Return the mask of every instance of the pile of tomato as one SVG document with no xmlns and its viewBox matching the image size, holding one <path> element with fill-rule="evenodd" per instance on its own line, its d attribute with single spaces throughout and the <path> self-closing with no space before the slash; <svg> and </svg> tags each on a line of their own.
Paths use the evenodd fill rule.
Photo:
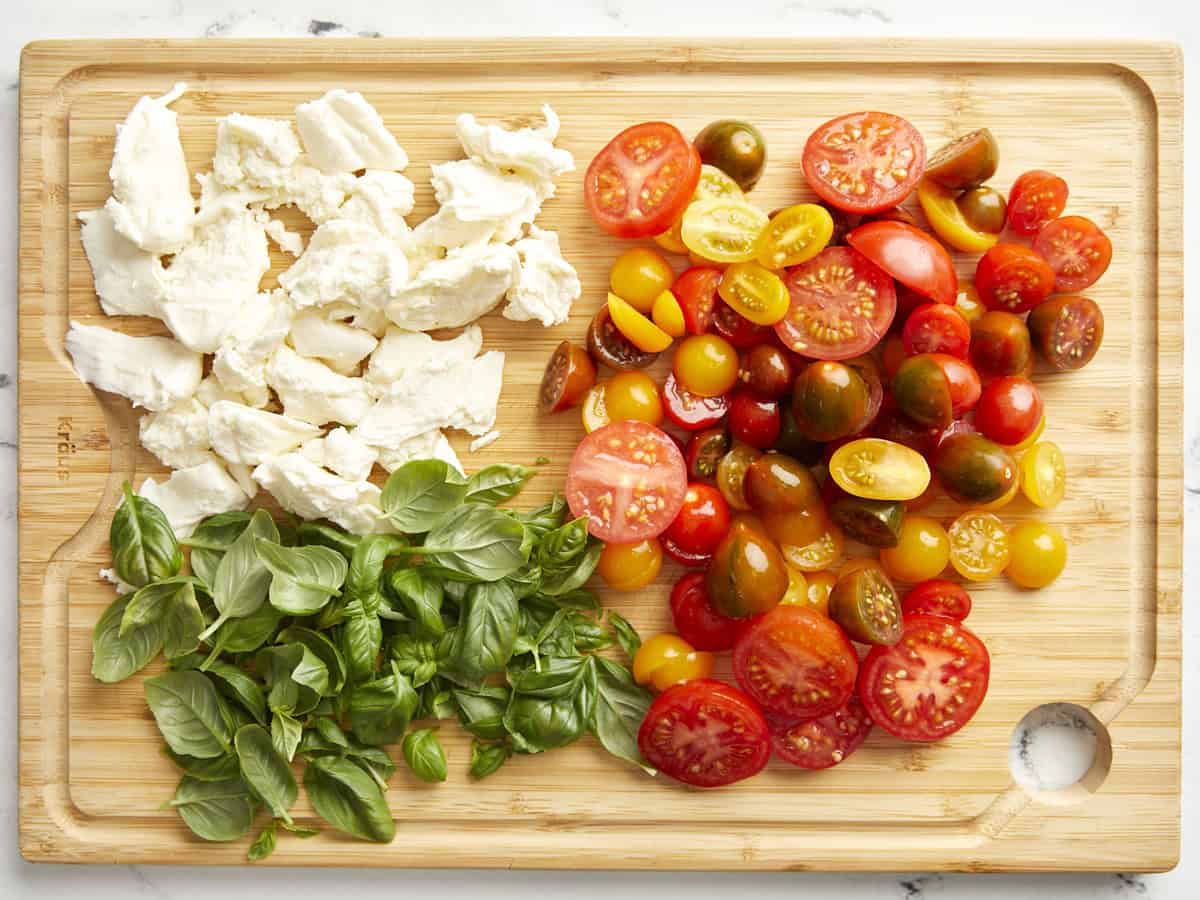
<svg viewBox="0 0 1200 900">
<path fill-rule="evenodd" d="M 568 505 L 606 545 L 597 572 L 613 589 L 634 590 L 655 580 L 666 556 L 687 568 L 669 598 L 676 632 L 647 639 L 635 657 L 634 678 L 661 692 L 643 722 L 638 743 L 648 762 L 689 785 L 717 786 L 755 775 L 772 754 L 808 770 L 837 765 L 860 745 L 874 724 L 907 741 L 938 741 L 966 725 L 984 700 L 991 668 L 986 647 L 965 624 L 972 598 L 960 584 L 941 578 L 948 567 L 970 583 L 1004 574 L 1025 589 L 1049 585 L 1066 567 L 1066 543 L 1056 527 L 1036 520 L 1010 527 L 996 514 L 1020 493 L 1041 509 L 1057 506 L 1065 492 L 1065 460 L 1058 446 L 1043 439 L 1044 402 L 1032 378 L 1035 356 L 1059 372 L 1080 368 L 1094 358 L 1104 335 L 1100 307 L 1079 294 L 1108 267 L 1112 244 L 1094 222 L 1063 215 L 1069 189 L 1061 177 L 1039 170 L 1021 175 L 1006 198 L 986 183 L 996 172 L 999 148 L 988 130 L 974 131 L 928 157 L 920 133 L 899 116 L 867 111 L 833 119 L 814 131 L 803 150 L 803 172 L 820 200 L 766 213 L 745 197 L 763 172 L 767 147 L 747 122 L 717 121 L 690 142 L 669 123 L 646 123 L 623 131 L 593 159 L 584 183 L 589 208 L 600 227 L 622 237 L 655 240 L 623 252 L 612 266 L 608 298 L 589 326 L 585 346 L 562 342 L 547 366 L 539 399 L 547 414 L 581 406 L 586 435 L 571 460 L 566 487 Z M 979 255 L 973 285 L 959 283 L 948 248 Z M 949 525 L 920 512 L 943 494 L 963 507 Z M 730 650 L 737 687 L 713 679 L 714 653 Z M 671 370 L 660 385 L 643 371 L 674 345 Z M 679 274 L 661 251 L 689 256 L 690 267 Z M 915 192 L 925 222 L 897 205 Z M 846 540 L 875 555 L 843 555 Z M 598 365 L 617 373 L 597 383 Z"/>
</svg>

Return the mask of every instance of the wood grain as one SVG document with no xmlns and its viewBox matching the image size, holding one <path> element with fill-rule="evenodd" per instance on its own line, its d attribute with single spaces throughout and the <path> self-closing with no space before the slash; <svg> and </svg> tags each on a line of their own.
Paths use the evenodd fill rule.
<svg viewBox="0 0 1200 900">
<path fill-rule="evenodd" d="M 144 704 L 140 676 L 114 688 L 90 678 L 90 631 L 113 593 L 95 574 L 108 560 L 107 527 L 121 481 L 164 473 L 136 441 L 136 418 L 122 399 L 97 395 L 75 378 L 62 351 L 68 320 L 101 321 L 73 215 L 105 201 L 115 126 L 138 97 L 185 79 L 192 88 L 176 105 L 192 171 L 209 167 L 218 116 L 235 111 L 282 116 L 333 85 L 364 91 L 408 150 L 420 217 L 433 209 L 427 165 L 456 155 L 452 118 L 463 109 L 515 123 L 550 101 L 564 120 L 562 141 L 583 165 L 616 130 L 635 120 L 666 117 L 690 134 L 714 117 L 735 115 L 755 121 L 767 137 L 771 162 L 754 199 L 768 209 L 811 197 L 799 169 L 799 151 L 812 127 L 833 115 L 866 106 L 903 113 L 934 147 L 963 130 L 987 124 L 1002 142 L 999 187 L 1035 165 L 1063 173 L 1072 187 L 1069 211 L 1095 218 L 1115 242 L 1112 268 L 1090 294 L 1105 308 L 1106 344 L 1091 367 L 1068 377 L 1039 372 L 1050 416 L 1047 437 L 1062 445 L 1070 466 L 1068 499 L 1049 516 L 1068 536 L 1071 560 L 1066 574 L 1049 590 L 1025 594 L 1000 581 L 977 590 L 972 623 L 993 654 L 992 690 L 972 726 L 937 746 L 906 745 L 876 733 L 846 765 L 812 775 L 776 763 L 751 782 L 716 792 L 691 791 L 620 767 L 588 741 L 545 758 L 522 757 L 482 784 L 467 780 L 468 741 L 449 726 L 450 782 L 430 789 L 399 773 L 390 791 L 399 836 L 383 848 L 324 834 L 308 842 L 283 839 L 270 864 L 307 865 L 813 869 L 1162 870 L 1177 863 L 1179 839 L 1182 289 L 1181 59 L 1168 45 L 797 41 L 528 40 L 489 41 L 63 41 L 29 45 L 22 56 L 20 167 L 20 844 L 28 860 L 132 863 L 239 863 L 246 847 L 204 844 L 160 807 L 176 780 Z M 468 466 L 551 457 L 522 502 L 540 500 L 558 487 L 581 427 L 572 415 L 547 420 L 534 414 L 534 389 L 549 350 L 563 337 L 579 337 L 604 296 L 607 269 L 619 246 L 590 225 L 576 177 L 566 177 L 538 223 L 556 229 L 586 288 L 569 324 L 551 330 L 515 325 L 494 314 L 483 320 L 486 345 L 509 352 L 497 444 L 464 458 Z M 1067 806 L 1027 796 L 1010 781 L 1006 745 L 1024 713 L 1052 700 L 1081 703 L 1108 725 L 1113 747 L 1112 771 L 1083 802 Z M 665 594 L 674 570 L 641 593 L 605 598 L 647 633 L 668 625 Z M 147 320 L 123 320 L 120 327 L 141 334 L 162 327 Z M 1021 500 L 1010 518 L 1034 514 Z"/>
</svg>

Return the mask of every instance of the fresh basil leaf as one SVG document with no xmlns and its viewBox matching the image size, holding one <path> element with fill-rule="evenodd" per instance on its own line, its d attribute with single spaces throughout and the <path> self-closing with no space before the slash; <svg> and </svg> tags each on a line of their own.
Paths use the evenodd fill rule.
<svg viewBox="0 0 1200 900">
<path fill-rule="evenodd" d="M 484 686 L 476 689 L 456 688 L 452 692 L 457 708 L 459 721 L 463 728 L 476 737 L 487 740 L 501 740 L 506 734 L 503 722 L 504 715 L 510 699 L 510 692 L 505 686 Z"/>
<path fill-rule="evenodd" d="M 590 611 L 598 613 L 602 610 L 602 605 L 598 597 L 590 591 L 579 589 L 554 595 L 552 599 L 557 605 L 573 609 Z"/>
<path fill-rule="evenodd" d="M 370 679 L 375 671 L 383 640 L 382 626 L 379 616 L 365 611 L 360 600 L 355 600 L 345 607 L 342 622 L 337 631 L 337 638 L 346 667 L 347 682 L 353 684 Z"/>
<path fill-rule="evenodd" d="M 601 744 L 611 754 L 641 767 L 649 774 L 654 775 L 655 770 L 647 766 L 638 748 L 637 736 L 652 699 L 648 691 L 637 685 L 628 669 L 610 660 L 595 656 L 590 663 L 596 667 L 597 683 L 596 698 L 589 727 Z"/>
<path fill-rule="evenodd" d="M 409 634 L 402 634 L 394 637 L 389 644 L 389 658 L 394 662 L 401 673 L 408 676 L 414 687 L 418 688 L 429 682 L 437 673 L 439 656 L 436 642 Z"/>
<path fill-rule="evenodd" d="M 559 693 L 550 685 L 545 689 L 554 693 L 551 697 L 523 694 L 514 691 L 504 718 L 504 724 L 512 739 L 514 750 L 524 753 L 536 753 L 564 746 L 574 741 L 587 731 L 595 703 L 596 679 L 594 667 L 585 664 L 573 680 L 570 690 Z"/>
<path fill-rule="evenodd" d="M 266 726 L 268 718 L 268 710 L 265 695 L 259 683 L 247 673 L 233 664 L 218 660 L 206 670 L 208 677 L 212 679 L 218 691 L 226 697 L 234 701 L 249 713 L 256 723 Z"/>
<path fill-rule="evenodd" d="M 100 618 L 93 631 L 92 640 L 93 657 L 91 671 L 94 678 L 103 683 L 115 683 L 123 680 L 145 667 L 162 649 L 164 641 L 164 630 L 161 623 L 154 622 L 127 632 L 123 637 L 120 633 L 120 627 L 129 603 L 135 594 L 126 594 L 116 598 Z"/>
<path fill-rule="evenodd" d="M 284 615 L 269 604 L 264 603 L 253 613 L 243 618 L 229 620 L 220 627 L 212 639 L 212 650 L 201 668 L 208 667 L 222 652 L 235 653 L 246 653 L 255 651 L 268 642 L 276 632 L 283 619 Z"/>
<path fill-rule="evenodd" d="M 355 736 L 366 744 L 379 745 L 394 743 L 403 735 L 417 709 L 419 698 L 408 679 L 393 665 L 392 673 L 354 687 L 349 696 L 348 712 L 351 729 Z"/>
<path fill-rule="evenodd" d="M 470 776 L 476 780 L 484 778 L 496 772 L 512 755 L 512 750 L 508 744 L 487 744 L 477 740 L 472 741 L 471 758 L 469 772 Z"/>
<path fill-rule="evenodd" d="M 222 558 L 214 576 L 213 600 L 219 614 L 216 620 L 200 637 L 206 639 L 230 619 L 244 618 L 258 611 L 266 597 L 271 581 L 271 572 L 260 559 L 257 550 L 257 541 L 261 538 L 278 541 L 278 529 L 269 513 L 260 509 L 254 513 L 246 527 Z"/>
<path fill-rule="evenodd" d="M 419 701 L 418 711 L 414 718 L 419 719 L 435 719 L 439 720 L 455 717 L 457 712 L 452 695 L 447 683 L 444 679 L 436 678 L 424 686 L 418 691 Z"/>
<path fill-rule="evenodd" d="M 493 505 L 497 505 L 515 497 L 534 474 L 536 470 L 520 465 L 494 464 L 477 471 L 468 481 L 465 501 Z"/>
<path fill-rule="evenodd" d="M 248 832 L 252 824 L 256 804 L 241 778 L 218 781 L 203 781 L 184 775 L 170 804 L 176 809 L 185 823 L 197 836 L 210 841 L 233 841 Z"/>
<path fill-rule="evenodd" d="M 540 592 L 545 595 L 555 597 L 572 594 L 582 588 L 594 572 L 603 550 L 603 545 L 596 540 L 588 543 L 584 551 L 563 567 L 547 568 L 546 563 L 542 564 L 543 571 Z"/>
<path fill-rule="evenodd" d="M 259 558 L 271 573 L 269 600 L 272 606 L 286 614 L 298 616 L 312 615 L 322 609 L 333 596 L 339 595 L 348 567 L 346 559 L 337 551 L 318 545 L 293 548 L 287 548 L 260 538 L 255 544 Z"/>
<path fill-rule="evenodd" d="M 400 531 L 411 534 L 429 531 L 442 516 L 463 503 L 467 493 L 467 480 L 454 468 L 441 459 L 413 460 L 401 466 L 390 475 L 382 491 L 380 503 L 384 513 Z"/>
<path fill-rule="evenodd" d="M 561 569 L 580 556 L 588 546 L 589 534 L 587 529 L 588 517 L 582 516 L 566 523 L 544 534 L 538 542 L 537 559 L 544 569 Z"/>
<path fill-rule="evenodd" d="M 384 792 L 388 789 L 387 782 L 395 772 L 396 766 L 384 748 L 365 745 L 355 741 L 350 750 L 346 752 L 346 757 L 354 761 L 366 771 L 376 782 Z"/>
<path fill-rule="evenodd" d="M 276 751 L 289 763 L 293 760 L 301 742 L 304 731 L 301 722 L 283 709 L 272 710 L 270 726 L 270 734 L 272 743 Z"/>
<path fill-rule="evenodd" d="M 450 650 L 449 668 L 453 673 L 471 683 L 478 683 L 488 676 L 503 670 L 511 658 L 517 634 L 518 606 L 513 589 L 505 582 L 473 584 L 465 596 L 459 625 L 455 631 Z"/>
<path fill-rule="evenodd" d="M 347 576 L 345 580 L 345 594 L 349 600 L 360 600 L 368 611 L 373 611 L 378 600 L 385 561 L 408 547 L 408 541 L 398 535 L 379 534 L 365 536 L 359 540 L 351 559 Z"/>
<path fill-rule="evenodd" d="M 124 501 L 117 509 L 110 525 L 110 543 L 115 571 L 119 579 L 135 587 L 142 587 L 152 581 L 176 575 L 182 567 L 183 556 L 174 532 L 163 512 L 152 502 L 133 493 L 127 481 L 123 486 Z"/>
<path fill-rule="evenodd" d="M 188 576 L 174 576 L 153 582 L 137 590 L 132 594 L 122 619 L 120 632 L 122 636 L 130 630 L 163 620 L 170 601 L 185 587 L 191 586 L 196 580 Z"/>
<path fill-rule="evenodd" d="M 337 755 L 341 755 L 350 749 L 351 745 L 348 739 L 336 721 L 329 717 L 320 717 L 310 721 L 310 727 L 305 729 L 301 738 L 298 749 L 302 754 L 319 753 L 331 753 Z"/>
<path fill-rule="evenodd" d="M 588 658 L 578 656 L 567 658 L 551 658 L 546 660 L 540 669 L 531 668 L 508 671 L 508 679 L 514 693 L 536 698 L 551 699 L 575 694 L 579 691 L 581 679 L 585 679 L 589 665 Z"/>
<path fill-rule="evenodd" d="M 635 628 L 622 616 L 611 609 L 607 614 L 608 622 L 616 636 L 617 641 L 628 658 L 632 661 L 641 646 L 641 638 Z"/>
<path fill-rule="evenodd" d="M 301 839 L 306 839 L 320 834 L 320 829 L 312 827 L 302 826 L 294 823 L 277 822 L 285 830 Z"/>
<path fill-rule="evenodd" d="M 297 541 L 300 546 L 324 546 L 339 552 L 349 561 L 352 557 L 359 542 L 358 536 L 348 534 L 343 530 L 330 524 L 321 522 L 302 522 L 297 528 Z"/>
<path fill-rule="evenodd" d="M 328 685 L 322 692 L 323 696 L 335 696 L 339 694 L 346 682 L 346 663 L 340 652 L 330 639 L 318 631 L 293 625 L 278 634 L 277 641 L 282 644 L 297 643 L 302 644 L 318 657 L 324 665 L 327 673 Z"/>
<path fill-rule="evenodd" d="M 446 754 L 433 728 L 425 728 L 409 733 L 404 739 L 402 745 L 403 756 L 410 769 L 417 778 L 428 783 L 445 782 L 448 774 Z"/>
<path fill-rule="evenodd" d="M 160 731 L 169 746 L 178 754 L 200 758 L 210 758 L 225 755 L 231 751 L 230 724 L 224 715 L 220 698 L 212 682 L 199 671 L 171 671 L 146 680 L 144 688 L 146 698 Z"/>
<path fill-rule="evenodd" d="M 260 832 L 247 851 L 247 860 L 252 863 L 269 857 L 274 851 L 277 844 L 277 821 L 272 819 Z"/>
<path fill-rule="evenodd" d="M 255 657 L 255 667 L 268 686 L 268 705 L 273 710 L 284 709 L 295 715 L 303 715 L 312 711 L 329 689 L 329 673 L 323 661 L 305 645 L 297 643 L 262 648 Z"/>
<path fill-rule="evenodd" d="M 414 568 L 400 568 L 392 572 L 388 580 L 389 586 L 400 610 L 425 632 L 434 637 L 440 636 L 445 630 L 441 610 L 445 587 L 441 581 Z"/>
<path fill-rule="evenodd" d="M 165 745 L 164 752 L 173 763 L 185 774 L 202 781 L 221 781 L 240 777 L 240 771 L 236 755 L 231 753 L 223 756 L 204 759 L 178 754 Z"/>
<path fill-rule="evenodd" d="M 336 829 L 366 840 L 387 843 L 395 837 L 395 825 L 381 787 L 369 773 L 352 761 L 334 757 L 318 757 L 309 761 L 305 771 L 304 782 L 309 799 L 317 813 Z"/>
<path fill-rule="evenodd" d="M 436 565 L 425 567 L 456 580 L 472 582 L 498 582 L 520 569 L 528 560 L 529 548 L 525 527 L 518 521 L 495 508 L 474 504 L 466 504 L 453 510 L 436 523 L 427 535 L 423 546 L 412 550 L 431 558 Z"/>
<path fill-rule="evenodd" d="M 245 529 L 251 520 L 251 514 L 244 511 L 231 511 L 210 516 L 203 521 L 188 538 L 183 539 L 181 543 L 192 550 L 203 549 L 223 552 L 229 549 Z"/>
<path fill-rule="evenodd" d="M 606 649 L 614 644 L 613 636 L 598 620 L 572 610 L 566 618 L 574 635 L 574 644 L 576 651 L 586 653 Z"/>
<path fill-rule="evenodd" d="M 207 624 L 196 596 L 195 584 L 187 583 L 175 592 L 166 609 L 162 622 L 164 641 L 164 652 L 168 659 L 174 659 L 191 654 L 199 647 L 201 633 Z"/>
<path fill-rule="evenodd" d="M 287 759 L 276 750 L 269 732 L 260 725 L 252 724 L 241 727 L 234 736 L 234 744 L 243 780 L 276 818 L 291 822 L 290 810 L 297 798 L 298 788 Z"/>
<path fill-rule="evenodd" d="M 539 538 L 547 533 L 556 529 L 562 525 L 567 509 L 567 504 L 564 497 L 560 494 L 556 494 L 552 500 L 543 505 L 518 516 L 526 525 L 529 530 Z"/>
</svg>

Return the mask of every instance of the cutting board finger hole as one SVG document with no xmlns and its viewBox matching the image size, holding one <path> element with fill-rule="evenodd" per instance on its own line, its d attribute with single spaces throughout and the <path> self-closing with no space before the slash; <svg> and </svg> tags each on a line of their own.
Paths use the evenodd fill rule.
<svg viewBox="0 0 1200 900">
<path fill-rule="evenodd" d="M 1071 805 L 1083 802 L 1098 790 L 1108 775 L 1112 762 L 1112 743 L 1107 727 L 1088 710 L 1073 703 L 1048 703 L 1035 708 L 1025 715 L 1013 730 L 1009 747 L 1009 765 L 1014 779 L 1034 801 L 1055 805 Z"/>
</svg>

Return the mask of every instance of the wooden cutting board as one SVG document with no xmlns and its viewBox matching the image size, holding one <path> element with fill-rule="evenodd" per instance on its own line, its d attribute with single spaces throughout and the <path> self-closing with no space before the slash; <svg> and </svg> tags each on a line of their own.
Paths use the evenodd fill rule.
<svg viewBox="0 0 1200 900">
<path fill-rule="evenodd" d="M 755 121 L 767 138 L 771 162 L 753 198 L 767 210 L 810 197 L 798 164 L 803 141 L 818 123 L 851 109 L 876 108 L 903 114 L 921 129 L 931 149 L 971 127 L 990 126 L 1002 145 L 998 187 L 1030 167 L 1049 167 L 1071 182 L 1070 212 L 1093 217 L 1114 240 L 1112 268 L 1090 293 L 1107 314 L 1106 343 L 1094 363 L 1075 375 L 1041 374 L 1052 438 L 1068 456 L 1069 497 L 1046 517 L 1064 529 L 1071 550 L 1068 571 L 1048 590 L 1025 594 L 1002 579 L 977 589 L 971 623 L 993 655 L 992 689 L 972 725 L 940 745 L 907 745 L 878 732 L 844 766 L 809 774 L 775 762 L 761 776 L 733 788 L 701 793 L 622 767 L 587 740 L 547 757 L 521 757 L 481 784 L 467 779 L 468 742 L 454 724 L 444 727 L 452 775 L 432 789 L 399 772 L 389 792 L 399 833 L 388 847 L 347 841 L 327 831 L 311 841 L 283 838 L 270 864 L 311 865 L 791 869 L 1162 870 L 1178 860 L 1180 821 L 1182 239 L 1181 57 L 1168 45 L 898 41 L 632 41 L 555 39 L 490 41 L 68 41 L 31 44 L 22 57 L 20 155 L 20 846 L 30 860 L 131 863 L 239 863 L 246 845 L 208 845 L 192 837 L 172 812 L 160 809 L 176 782 L 142 698 L 142 675 L 110 688 L 90 678 L 90 631 L 114 593 L 96 574 L 110 562 L 106 531 L 122 481 L 164 474 L 137 442 L 136 419 L 123 399 L 98 395 L 75 379 L 62 346 L 69 320 L 102 321 L 74 215 L 105 202 L 115 127 L 141 94 L 161 94 L 181 79 L 191 87 L 176 105 L 192 172 L 209 169 L 217 117 L 234 111 L 281 116 L 333 86 L 364 91 L 409 152 L 419 200 L 415 221 L 432 210 L 428 164 L 457 156 L 452 120 L 461 110 L 517 123 L 550 102 L 563 119 L 562 141 L 582 167 L 612 134 L 634 121 L 666 117 L 691 134 L 712 118 L 735 116 Z M 487 345 L 509 352 L 497 444 L 464 458 L 468 466 L 549 457 L 522 502 L 539 501 L 558 487 L 581 429 L 573 414 L 545 420 L 535 414 L 535 388 L 549 350 L 564 337 L 579 338 L 605 295 L 608 267 L 620 247 L 589 222 L 578 175 L 566 177 L 538 223 L 557 230 L 586 287 L 569 324 L 549 330 L 510 323 L 494 313 L 482 321 Z M 1086 706 L 1106 727 L 1112 755 L 1074 791 L 1030 796 L 1013 784 L 1006 757 L 1014 726 L 1031 709 L 1057 700 Z M 669 567 L 651 589 L 605 599 L 648 634 L 669 626 L 665 592 L 677 572 Z M 155 321 L 116 322 L 138 334 L 162 331 Z M 1003 513 L 1010 521 L 1034 514 L 1022 499 Z"/>
</svg>

